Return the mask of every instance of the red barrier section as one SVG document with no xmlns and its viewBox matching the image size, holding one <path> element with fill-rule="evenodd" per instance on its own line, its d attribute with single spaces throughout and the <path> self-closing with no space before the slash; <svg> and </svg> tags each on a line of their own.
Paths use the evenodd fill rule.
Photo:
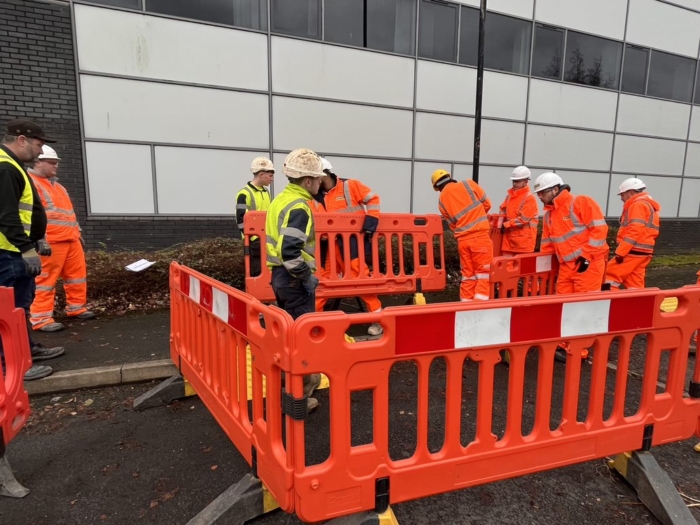
<svg viewBox="0 0 700 525">
<path fill-rule="evenodd" d="M 501 228 L 506 217 L 504 214 L 488 214 L 490 230 L 490 236 L 493 243 L 493 257 L 500 257 L 502 253 L 502 243 L 503 235 Z"/>
<path fill-rule="evenodd" d="M 5 371 L 0 382 L 0 426 L 5 445 L 9 444 L 24 426 L 30 413 L 28 395 L 24 388 L 23 381 L 24 375 L 31 366 L 31 360 L 27 332 L 25 311 L 15 308 L 13 289 L 0 286 L 0 337 L 2 337 L 5 359 Z"/>
<path fill-rule="evenodd" d="M 519 255 L 512 257 L 500 257 L 493 260 L 490 273 L 490 297 L 499 299 L 523 296 L 541 296 L 554 294 L 559 263 L 555 255 L 551 254 L 532 253 Z"/>
<path fill-rule="evenodd" d="M 442 219 L 439 215 L 384 214 L 380 216 L 377 232 L 372 237 L 370 254 L 365 254 L 364 236 L 361 232 L 363 217 L 353 213 L 315 213 L 316 261 L 320 266 L 321 256 L 321 239 L 327 240 L 331 248 L 340 240 L 343 246 L 342 255 L 345 268 L 350 268 L 351 252 L 351 243 L 356 244 L 359 251 L 360 272 L 358 277 L 353 277 L 351 273 L 339 274 L 336 270 L 336 249 L 330 249 L 327 255 L 330 259 L 331 279 L 323 279 L 318 271 L 320 283 L 316 291 L 317 297 L 332 298 L 351 297 L 368 294 L 381 295 L 408 294 L 420 291 L 442 291 L 446 284 L 446 272 L 444 268 L 444 237 Z M 251 277 L 249 261 L 246 257 L 246 292 L 263 301 L 274 301 L 274 296 L 270 283 L 270 273 L 264 262 L 266 258 L 264 241 L 261 243 L 263 270 L 259 276 Z M 249 246 L 249 238 L 255 235 L 265 239 L 265 212 L 250 212 L 245 215 L 244 224 L 245 245 Z M 377 261 L 366 276 L 366 255 L 371 255 L 371 261 Z"/>
</svg>

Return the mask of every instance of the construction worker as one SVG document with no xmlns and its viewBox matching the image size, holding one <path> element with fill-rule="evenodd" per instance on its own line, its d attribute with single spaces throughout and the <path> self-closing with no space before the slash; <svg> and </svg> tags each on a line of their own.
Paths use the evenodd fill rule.
<svg viewBox="0 0 700 525">
<path fill-rule="evenodd" d="M 492 205 L 482 188 L 472 180 L 457 181 L 453 179 L 450 173 L 441 169 L 433 172 L 431 179 L 434 191 L 440 191 L 439 206 L 441 214 L 445 218 L 457 241 L 460 258 L 461 273 L 460 300 L 464 302 L 475 300 L 488 300 L 490 295 L 489 286 L 489 275 L 493 254 L 493 246 L 489 233 L 490 229 L 487 214 Z"/>
<path fill-rule="evenodd" d="M 506 198 L 500 207 L 500 213 L 506 216 L 503 224 L 502 255 L 507 256 L 512 256 L 523 253 L 531 253 L 535 251 L 539 210 L 535 196 L 530 192 L 529 183 L 531 176 L 530 170 L 525 166 L 515 168 L 510 179 L 512 183 L 512 188 L 508 190 Z"/>
<path fill-rule="evenodd" d="M 320 157 L 314 152 L 308 149 L 298 149 L 293 151 L 286 157 L 283 168 L 283 172 L 290 182 L 285 188 L 271 203 L 266 215 L 266 243 L 267 265 L 271 271 L 272 287 L 278 306 L 288 312 L 294 320 L 306 313 L 315 312 L 315 291 L 319 281 L 314 274 L 316 267 L 314 256 L 315 243 L 313 215 L 308 202 L 319 190 L 324 175 Z M 311 411 L 318 406 L 318 401 L 310 396 L 320 384 L 321 380 L 320 374 L 304 375 L 304 395 L 307 400 L 307 410 Z"/>
<path fill-rule="evenodd" d="M 347 179 L 339 178 L 333 171 L 332 164 L 326 159 L 321 157 L 323 170 L 327 177 L 322 177 L 321 190 L 310 202 L 315 212 L 328 212 L 357 213 L 364 216 L 362 231 L 367 241 L 371 239 L 378 226 L 380 209 L 380 198 L 367 186 L 355 179 Z M 350 242 L 350 271 L 353 278 L 360 276 L 360 266 L 358 242 L 357 238 L 353 236 Z M 360 297 L 370 312 L 379 312 L 383 307 L 377 295 L 364 295 Z M 335 246 L 336 260 L 336 272 L 345 273 L 345 263 L 343 259 L 343 252 L 342 239 L 339 238 Z M 330 257 L 326 256 L 324 264 L 320 271 L 322 279 L 329 279 L 331 274 L 330 265 Z M 372 336 L 377 336 L 383 334 L 383 327 L 378 323 L 374 323 L 369 326 L 367 333 Z M 327 298 L 316 298 L 316 311 L 323 311 Z M 366 242 L 365 247 L 366 254 L 371 248 L 370 242 Z M 369 277 L 369 268 L 365 266 L 365 274 Z"/>
<path fill-rule="evenodd" d="M 265 157 L 257 157 L 252 161 L 251 170 L 254 179 L 237 193 L 236 200 L 236 221 L 242 240 L 244 236 L 244 216 L 249 211 L 268 211 L 270 204 L 270 195 L 267 189 L 273 180 L 275 170 L 272 161 Z M 251 236 L 249 241 L 250 275 L 256 276 L 261 274 L 261 245 L 259 236 Z"/>
<path fill-rule="evenodd" d="M 0 147 L 0 286 L 13 288 L 15 307 L 24 309 L 27 314 L 34 297 L 35 279 L 42 271 L 41 255 L 51 255 L 51 247 L 45 239 L 47 223 L 46 214 L 30 178 L 24 169 L 23 164 L 34 161 L 42 152 L 42 146 L 48 141 L 42 128 L 32 121 L 17 119 L 9 122 Z M 33 341 L 28 336 L 32 362 L 60 357 L 65 351 L 63 347 L 49 348 Z M 53 371 L 51 366 L 33 365 L 24 376 L 24 380 L 34 380 L 49 376 Z M 4 369 L 4 355 L 0 338 L 0 358 Z"/>
<path fill-rule="evenodd" d="M 637 178 L 628 178 L 621 183 L 618 194 L 624 204 L 617 236 L 617 245 L 614 256 L 608 263 L 603 288 L 611 290 L 619 290 L 623 284 L 626 289 L 645 288 L 645 275 L 646 269 L 652 259 L 655 241 L 659 234 L 659 216 L 660 206 L 646 191 L 646 186 L 642 180 Z"/>
<path fill-rule="evenodd" d="M 60 159 L 51 147 L 44 145 L 42 151 L 29 174 L 46 211 L 48 223 L 46 237 L 52 248 L 51 256 L 42 256 L 42 272 L 36 279 L 36 295 L 31 307 L 30 321 L 34 330 L 53 332 L 63 330 L 65 326 L 54 321 L 53 316 L 55 297 L 55 286 L 59 276 L 62 280 L 66 296 L 66 316 L 81 320 L 93 319 L 96 315 L 86 308 L 87 290 L 87 271 L 81 229 L 77 221 L 71 200 L 66 190 L 58 181 L 57 172 Z"/>
<path fill-rule="evenodd" d="M 575 196 L 570 193 L 570 189 L 556 173 L 546 172 L 538 177 L 534 185 L 535 192 L 544 205 L 543 231 L 540 252 L 556 254 L 560 264 L 557 279 L 556 294 L 582 293 L 600 291 L 609 250 L 606 240 L 608 228 L 599 205 L 589 196 Z M 556 359 L 565 363 L 568 343 L 562 342 L 556 352 Z M 580 356 L 584 359 L 589 355 L 585 348 Z"/>
</svg>

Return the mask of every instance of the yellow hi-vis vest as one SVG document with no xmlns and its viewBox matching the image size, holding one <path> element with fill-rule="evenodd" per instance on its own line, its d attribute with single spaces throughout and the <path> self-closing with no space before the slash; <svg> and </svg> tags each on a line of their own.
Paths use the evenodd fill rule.
<svg viewBox="0 0 700 525">
<path fill-rule="evenodd" d="M 270 193 L 264 188 L 253 189 L 248 184 L 236 194 L 236 201 L 237 219 L 239 215 L 238 210 L 245 210 L 245 214 L 249 211 L 267 211 L 270 205 Z M 242 239 L 244 236 L 244 222 L 240 221 L 237 225 Z M 238 199 L 241 194 L 245 195 L 245 204 L 239 204 Z M 251 236 L 251 242 L 259 238 L 256 236 Z"/>
<path fill-rule="evenodd" d="M 30 236 L 32 217 L 32 213 L 34 200 L 30 182 L 27 174 L 23 168 L 3 151 L 0 149 L 0 163 L 8 163 L 16 168 L 23 176 L 25 183 L 24 189 L 20 199 L 18 209 L 20 220 L 24 228 L 26 235 Z M 7 239 L 4 234 L 0 233 L 0 249 L 10 251 L 19 252 L 19 249 L 10 243 Z"/>
</svg>

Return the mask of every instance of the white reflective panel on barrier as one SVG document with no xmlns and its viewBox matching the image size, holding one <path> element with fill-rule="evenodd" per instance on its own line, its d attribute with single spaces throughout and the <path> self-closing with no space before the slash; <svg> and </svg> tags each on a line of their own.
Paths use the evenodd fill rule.
<svg viewBox="0 0 700 525">
<path fill-rule="evenodd" d="M 85 142 L 89 197 L 91 213 L 102 214 L 154 214 L 153 179 L 150 146 L 125 144 Z"/>
<path fill-rule="evenodd" d="M 409 107 L 413 107 L 413 89 L 414 59 L 408 58 L 280 37 L 272 37 L 272 68 L 273 92 L 278 93 L 295 94 L 316 97 Z"/>
<path fill-rule="evenodd" d="M 612 148 L 612 134 L 535 125 L 528 125 L 528 131 L 526 149 L 526 164 L 531 164 L 535 166 L 549 166 L 553 168 L 587 169 L 604 171 L 609 170 Z"/>
<path fill-rule="evenodd" d="M 528 121 L 533 122 L 613 131 L 615 123 L 615 111 L 617 103 L 617 93 L 604 90 L 541 80 L 532 79 L 530 89 L 530 99 Z"/>
<path fill-rule="evenodd" d="M 253 178 L 250 169 L 251 161 L 258 156 L 269 156 L 267 152 L 248 152 L 197 148 L 155 147 L 158 204 L 159 214 L 235 215 L 236 193 Z"/>
<path fill-rule="evenodd" d="M 493 11 L 518 16 L 518 17 L 532 19 L 533 11 L 533 0 L 489 0 L 487 7 L 488 11 Z M 480 7 L 480 0 L 454 0 L 458 3 L 478 8 Z"/>
<path fill-rule="evenodd" d="M 434 171 L 438 169 L 443 169 L 451 173 L 451 163 L 438 163 L 416 162 L 414 166 L 413 197 L 413 201 L 412 214 L 440 214 L 438 203 L 439 193 L 432 188 L 431 176 Z"/>
<path fill-rule="evenodd" d="M 274 132 L 274 148 L 291 149 L 305 147 L 320 151 L 347 154 L 410 158 L 412 142 L 412 112 L 407 110 L 388 109 L 351 104 L 318 101 L 276 96 L 273 98 Z"/>
<path fill-rule="evenodd" d="M 586 32 L 622 41 L 624 35 L 627 0 L 536 0 L 536 17 L 537 21 Z"/>
<path fill-rule="evenodd" d="M 661 137 L 676 138 L 685 140 L 687 135 L 691 106 L 689 105 L 643 97 L 621 94 L 618 118 L 617 131 Z"/>
<path fill-rule="evenodd" d="M 696 218 L 700 216 L 700 179 L 696 179 L 684 178 L 681 193 L 681 200 L 680 204 L 679 217 Z"/>
<path fill-rule="evenodd" d="M 682 175 L 683 163 L 685 152 L 685 142 L 620 135 L 618 134 L 616 140 L 613 166 L 613 170 L 633 173 L 648 174 Z"/>
<path fill-rule="evenodd" d="M 694 105 L 692 110 L 692 114 L 690 131 L 689 140 L 700 142 L 700 106 Z"/>
<path fill-rule="evenodd" d="M 267 48 L 267 39 L 266 35 L 232 29 L 82 5 L 75 5 L 75 22 L 79 65 L 82 71 L 103 72 L 111 74 L 260 90 L 268 90 Z"/>
<path fill-rule="evenodd" d="M 571 187 L 571 193 L 574 195 L 587 195 L 596 201 L 600 207 L 604 215 L 606 214 L 608 195 L 609 173 L 564 171 L 556 171 L 561 176 L 565 183 Z"/>
<path fill-rule="evenodd" d="M 110 139 L 213 146 L 258 148 L 264 149 L 269 147 L 268 121 L 268 96 L 264 95 L 159 83 L 81 75 L 82 101 L 85 138 L 106 138 Z"/>
<path fill-rule="evenodd" d="M 333 172 L 342 178 L 356 179 L 362 182 L 381 198 L 381 213 L 407 213 L 410 208 L 411 200 L 411 165 L 410 161 L 396 161 L 372 159 L 326 156 L 333 166 Z"/>
<path fill-rule="evenodd" d="M 687 151 L 686 156 L 685 171 L 684 175 L 687 177 L 700 177 L 700 144 L 694 143 L 688 143 Z"/>
<path fill-rule="evenodd" d="M 482 124 L 481 151 L 480 160 L 484 163 L 521 165 L 522 161 L 525 124 L 483 119 Z M 472 125 L 474 121 L 472 118 Z"/>
<path fill-rule="evenodd" d="M 700 40 L 700 13 L 696 13 L 654 0 L 630 0 L 627 36 L 627 42 L 646 46 L 674 53 L 696 58 L 698 53 L 698 44 Z"/>
</svg>

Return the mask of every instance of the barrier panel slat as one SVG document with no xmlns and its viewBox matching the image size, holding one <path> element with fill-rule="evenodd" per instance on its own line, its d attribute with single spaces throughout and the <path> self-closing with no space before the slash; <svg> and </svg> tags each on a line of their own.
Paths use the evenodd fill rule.
<svg viewBox="0 0 700 525">
<path fill-rule="evenodd" d="M 281 402 L 282 369 L 288 365 L 291 318 L 282 310 L 264 305 L 251 296 L 207 277 L 190 269 L 172 262 L 170 270 L 171 308 L 171 357 L 183 376 L 190 382 L 206 406 L 249 464 L 253 463 L 253 446 L 256 450 L 256 464 L 258 477 L 264 481 L 282 509 L 288 512 L 293 512 L 292 486 L 293 460 L 287 453 L 283 441 L 283 422 Z M 250 351 L 253 403 L 248 403 L 247 355 Z M 266 380 L 266 395 L 263 394 L 263 375 Z M 261 314 L 264 320 L 264 329 L 260 319 Z M 294 446 L 288 439 L 287 447 Z"/>
<path fill-rule="evenodd" d="M 381 214 L 377 230 L 370 243 L 371 253 L 365 253 L 364 236 L 361 231 L 363 216 L 352 213 L 314 213 L 317 266 L 321 264 L 321 241 L 327 242 L 329 248 L 326 256 L 330 259 L 330 278 L 326 279 L 317 272 L 320 282 L 316 291 L 317 297 L 330 298 L 350 297 L 368 294 L 381 295 L 414 293 L 418 291 L 439 291 L 444 289 L 446 284 L 446 274 L 444 262 L 444 236 L 442 218 L 437 215 Z M 251 277 L 249 260 L 246 256 L 246 291 L 261 301 L 274 301 L 274 296 L 270 283 L 270 273 L 266 265 L 265 243 L 261 241 L 261 275 Z M 249 237 L 258 236 L 265 241 L 265 212 L 250 212 L 245 215 L 244 224 L 245 245 L 249 246 Z M 354 276 L 350 269 L 350 243 L 356 244 L 359 254 L 358 260 L 360 267 L 359 275 Z M 337 256 L 335 246 L 338 239 L 343 244 L 340 253 L 345 271 L 341 275 L 336 268 Z M 369 268 L 367 258 L 374 262 Z"/>
<path fill-rule="evenodd" d="M 488 215 L 490 230 L 490 236 L 493 243 L 493 257 L 500 257 L 502 253 L 502 245 L 503 235 L 501 228 L 506 217 L 504 214 L 490 214 Z"/>
<path fill-rule="evenodd" d="M 0 377 L 0 427 L 5 446 L 9 443 L 25 425 L 30 413 L 29 399 L 23 383 L 25 373 L 31 366 L 31 361 L 26 324 L 26 313 L 21 309 L 14 308 L 14 294 L 12 288 L 0 287 L 0 335 L 2 339 L 5 359 L 5 370 Z"/>
<path fill-rule="evenodd" d="M 523 254 L 512 257 L 497 257 L 492 261 L 490 273 L 490 295 L 492 299 L 514 298 L 520 296 L 541 296 L 554 294 L 559 264 L 558 260 L 554 254 L 531 253 L 533 254 Z"/>
<path fill-rule="evenodd" d="M 685 396 L 688 346 L 700 305 L 700 287 L 688 287 L 664 292 L 656 289 L 464 303 L 388 308 L 380 312 L 349 316 L 337 311 L 300 317 L 293 326 L 293 346 L 290 363 L 292 378 L 307 373 L 325 373 L 329 378 L 330 457 L 320 464 L 307 466 L 304 447 L 304 422 L 292 422 L 294 441 L 294 475 L 295 511 L 303 520 L 313 522 L 375 508 L 377 479 L 390 479 L 390 504 L 604 457 L 642 448 L 646 429 L 653 424 L 652 446 L 682 440 L 700 432 L 700 400 Z M 391 459 L 389 427 L 389 380 L 393 364 L 414 361 L 418 374 L 415 424 L 416 446 L 414 454 L 404 459 Z M 435 359 L 445 359 L 444 441 L 437 451 L 428 448 L 430 392 L 427 375 Z M 477 406 L 474 437 L 465 445 L 461 442 L 463 381 L 462 370 L 465 361 L 478 366 Z M 373 390 L 372 440 L 366 444 L 352 446 L 351 430 L 352 392 Z M 625 414 L 625 387 L 634 337 L 646 337 L 646 360 L 639 390 L 639 406 L 633 414 Z M 492 427 L 496 394 L 494 390 L 495 368 L 504 349 L 510 354 L 509 380 L 503 435 L 496 435 Z M 526 358 L 533 347 L 538 357 L 535 418 L 530 433 L 523 432 L 524 389 Z M 565 367 L 560 421 L 552 428 L 552 408 L 555 404 L 555 349 L 561 340 L 569 342 L 571 352 Z M 343 336 L 351 324 L 381 322 L 385 334 L 377 340 L 348 344 Z M 604 417 L 607 365 L 613 339 L 619 354 L 615 398 L 609 415 Z M 670 355 L 665 390 L 656 391 L 662 353 Z M 592 365 L 585 365 L 591 381 L 583 381 L 580 349 L 593 348 Z M 659 305 L 670 295 L 677 297 L 680 305 L 674 312 L 662 312 Z M 580 395 L 588 396 L 585 416 L 581 417 Z"/>
</svg>

